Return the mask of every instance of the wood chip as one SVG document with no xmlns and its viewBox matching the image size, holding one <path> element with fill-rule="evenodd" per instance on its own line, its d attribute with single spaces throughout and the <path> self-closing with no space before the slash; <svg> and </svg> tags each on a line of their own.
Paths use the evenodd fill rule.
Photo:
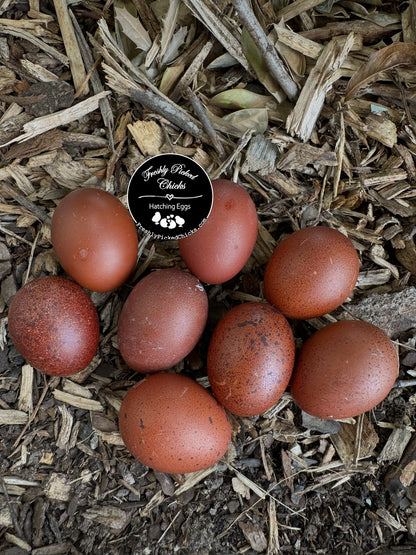
<svg viewBox="0 0 416 555">
<path fill-rule="evenodd" d="M 377 458 L 378 462 L 395 461 L 399 461 L 401 458 L 412 436 L 412 431 L 406 427 L 401 428 L 395 428 L 390 435 L 381 452 Z"/>
<path fill-rule="evenodd" d="M 31 413 L 33 410 L 33 385 L 34 371 L 33 367 L 29 364 L 22 365 L 21 376 L 21 382 L 19 398 L 18 405 L 19 410 L 25 413 Z"/>
<path fill-rule="evenodd" d="M 259 523 L 255 523 L 250 520 L 246 518 L 238 520 L 238 524 L 244 535 L 246 539 L 249 543 L 252 549 L 256 552 L 260 553 L 264 552 L 267 548 L 267 540 L 265 536 L 261 526 Z"/>
<path fill-rule="evenodd" d="M 81 118 L 86 115 L 99 108 L 99 104 L 100 100 L 105 98 L 111 93 L 108 91 L 103 91 L 78 103 L 71 107 L 57 112 L 51 115 L 42 116 L 31 121 L 23 125 L 24 133 L 5 143 L 0 146 L 2 148 L 16 142 L 22 142 L 35 137 L 50 130 L 62 125 L 66 125 Z"/>
<path fill-rule="evenodd" d="M 0 411 L 0 425 L 25 425 L 29 418 L 28 414 L 24 412 L 19 410 L 4 409 Z"/>
<path fill-rule="evenodd" d="M 87 399 L 91 399 L 93 395 L 91 391 L 85 387 L 72 381 L 71 379 L 64 379 L 63 384 L 63 391 L 70 394 Z"/>
<path fill-rule="evenodd" d="M 29 553 L 32 551 L 31 545 L 27 543 L 27 542 L 13 534 L 6 532 L 5 535 L 5 540 L 10 543 L 14 545 L 20 550 L 22 550 Z"/>
<path fill-rule="evenodd" d="M 357 454 L 357 439 L 356 435 L 357 429 L 357 424 L 354 425 L 342 423 L 339 431 L 335 434 L 330 436 L 338 455 L 344 464 L 348 469 L 353 464 Z M 378 436 L 371 422 L 368 417 L 364 414 L 362 430 L 360 438 L 360 448 L 357 460 L 361 460 L 372 455 L 379 441 Z"/>
<path fill-rule="evenodd" d="M 316 122 L 319 116 L 328 92 L 332 87 L 333 83 L 340 77 L 337 71 L 341 66 L 352 47 L 354 43 L 354 35 L 350 34 L 342 48 L 337 41 L 333 39 L 327 44 L 318 59 L 313 69 L 310 73 L 293 110 L 287 119 L 286 124 L 286 129 L 290 134 L 299 136 L 303 141 L 307 141 L 311 136 Z"/>
<path fill-rule="evenodd" d="M 130 514 L 118 507 L 111 505 L 104 505 L 89 508 L 84 512 L 84 516 L 86 519 L 91 520 L 107 527 L 120 534 L 130 521 Z"/>
<path fill-rule="evenodd" d="M 147 121 L 137 120 L 132 124 L 128 124 L 127 126 L 137 145 L 144 156 L 154 156 L 160 153 L 160 150 L 163 143 L 163 134 L 160 125 L 153 121 Z"/>
<path fill-rule="evenodd" d="M 50 476 L 45 485 L 44 488 L 45 495 L 49 498 L 53 500 L 62 501 L 69 501 L 71 494 L 71 486 L 67 479 L 66 475 L 53 472 Z"/>
<path fill-rule="evenodd" d="M 56 389 L 52 392 L 56 400 L 61 401 L 75 407 L 80 408 L 85 410 L 98 411 L 102 412 L 104 409 L 103 405 L 98 401 L 93 400 L 67 393 L 60 390 Z"/>
<path fill-rule="evenodd" d="M 57 407 L 61 415 L 61 420 L 59 433 L 58 437 L 56 441 L 56 446 L 61 449 L 68 449 L 70 442 L 74 418 L 69 410 L 66 405 L 61 405 Z"/>
</svg>

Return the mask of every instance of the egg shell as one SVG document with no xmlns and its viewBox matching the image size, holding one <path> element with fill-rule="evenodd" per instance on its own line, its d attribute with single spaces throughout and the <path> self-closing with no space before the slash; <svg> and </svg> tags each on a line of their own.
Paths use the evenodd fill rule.
<svg viewBox="0 0 416 555">
<path fill-rule="evenodd" d="M 169 473 L 187 473 L 205 469 L 219 460 L 227 450 L 231 437 L 231 428 L 224 409 L 217 402 L 212 395 L 196 382 L 187 377 L 175 374 L 162 373 L 148 376 L 129 390 L 122 403 L 119 415 L 119 427 L 122 438 L 129 452 L 144 464 L 156 470 Z"/>
<path fill-rule="evenodd" d="M 223 283 L 234 277 L 244 266 L 248 260 L 255 246 L 258 230 L 258 224 L 256 208 L 250 196 L 246 190 L 237 184 L 228 180 L 221 179 L 212 181 L 213 191 L 213 203 L 211 212 L 205 223 L 194 233 L 178 241 L 179 246 L 182 257 L 189 270 L 203 282 L 213 284 Z"/>
<path fill-rule="evenodd" d="M 345 301 L 354 289 L 358 276 L 360 262 L 356 251 L 350 240 L 337 230 L 322 226 L 303 228 L 293 233 L 283 240 L 275 249 L 266 267 L 264 278 L 264 290 L 267 300 L 286 316 L 295 319 L 307 319 L 323 315 L 335 309 Z"/>
<path fill-rule="evenodd" d="M 97 312 L 89 296 L 79 285 L 64 277 L 51 276 L 33 280 L 22 287 L 13 298 L 9 309 L 8 322 L 10 336 L 20 354 L 33 366 L 47 374 L 57 376 L 66 376 L 80 372 L 91 362 L 97 350 L 99 338 L 99 322 Z"/>
<path fill-rule="evenodd" d="M 291 381 L 291 391 L 296 403 L 306 412 L 321 419 L 339 419 L 357 416 L 375 407 L 388 395 L 398 375 L 398 357 L 393 343 L 381 329 L 369 323 L 361 321 L 339 321 L 323 328 L 312 335 L 305 343 L 300 352 Z"/>
<path fill-rule="evenodd" d="M 107 192 L 96 188 L 86 188 L 72 191 L 61 200 L 54 213 L 51 224 L 51 241 L 58 259 L 67 274 L 84 287 L 90 290 L 100 292 L 111 291 L 122 285 L 131 274 L 136 264 L 138 253 L 138 238 L 135 224 L 130 214 L 118 198 Z"/>
<path fill-rule="evenodd" d="M 208 313 L 208 300 L 204 287 L 195 276 L 179 269 L 173 268 L 157 270 L 148 275 L 136 284 L 126 301 L 120 315 L 118 330 L 119 349 L 124 360 L 131 368 L 139 372 L 150 373 L 170 368 L 184 358 L 194 348 L 201 336 L 206 324 Z"/>
<path fill-rule="evenodd" d="M 241 304 L 228 312 L 216 326 L 209 345 L 207 365 L 209 379 L 213 393 L 220 403 L 232 413 L 242 416 L 253 416 L 262 413 L 274 405 L 280 398 L 288 385 L 293 368 L 295 355 L 295 345 L 292 330 L 285 317 L 275 309 L 266 303 L 253 302 Z"/>
</svg>

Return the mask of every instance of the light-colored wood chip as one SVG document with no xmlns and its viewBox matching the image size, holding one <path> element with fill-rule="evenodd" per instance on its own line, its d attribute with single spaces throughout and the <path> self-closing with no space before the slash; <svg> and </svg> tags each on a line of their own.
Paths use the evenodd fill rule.
<svg viewBox="0 0 416 555">
<path fill-rule="evenodd" d="M 66 405 L 61 405 L 57 407 L 61 415 L 61 420 L 58 438 L 57 437 L 56 443 L 57 447 L 61 449 L 68 449 L 70 442 L 71 435 L 72 431 L 74 418 L 69 410 Z"/>
<path fill-rule="evenodd" d="M 138 120 L 133 123 L 126 125 L 133 138 L 144 156 L 154 156 L 160 153 L 160 150 L 163 143 L 163 133 L 159 124 L 152 120 L 148 121 Z"/>
<path fill-rule="evenodd" d="M 54 500 L 68 502 L 71 496 L 71 486 L 66 476 L 63 474 L 55 473 L 55 472 L 51 474 L 44 487 L 44 491 L 46 496 L 50 499 Z"/>
<path fill-rule="evenodd" d="M 413 434 L 412 430 L 406 427 L 401 428 L 395 428 L 391 433 L 380 454 L 377 459 L 379 463 L 390 461 L 399 461 L 403 455 L 404 451 L 410 440 Z"/>
<path fill-rule="evenodd" d="M 22 365 L 22 373 L 21 382 L 18 405 L 18 409 L 26 413 L 31 413 L 33 410 L 33 385 L 34 371 L 33 367 L 29 364 Z"/>
<path fill-rule="evenodd" d="M 341 66 L 352 47 L 354 43 L 354 34 L 350 33 L 343 47 L 333 38 L 325 47 L 319 57 L 316 64 L 310 73 L 293 110 L 287 119 L 286 128 L 290 134 L 299 136 L 303 141 L 307 141 L 311 136 L 316 122 L 320 114 L 327 94 L 336 80 L 340 77 L 337 71 Z"/>
<path fill-rule="evenodd" d="M 56 389 L 53 392 L 54 398 L 58 400 L 81 409 L 101 412 L 104 411 L 103 405 L 98 401 L 92 399 L 88 399 Z"/>
<path fill-rule="evenodd" d="M 16 142 L 22 142 L 35 137 L 50 130 L 62 125 L 66 125 L 83 117 L 99 108 L 99 102 L 110 94 L 110 91 L 103 91 L 76 104 L 70 107 L 46 116 L 41 116 L 23 125 L 24 133 L 4 144 L 0 146 L 2 148 Z"/>
<path fill-rule="evenodd" d="M 2 409 L 0 412 L 0 425 L 25 425 L 29 418 L 28 414 L 22 411 L 18 410 L 6 409 Z"/>
<path fill-rule="evenodd" d="M 67 393 L 87 399 L 91 399 L 93 396 L 91 390 L 74 382 L 70 379 L 64 379 L 62 386 L 63 391 Z"/>
<path fill-rule="evenodd" d="M 53 0 L 57 18 L 65 48 L 70 64 L 71 71 L 75 88 L 78 91 L 84 83 L 86 77 L 86 73 L 82 57 L 70 16 L 68 8 L 68 4 L 66 0 Z M 83 94 L 86 94 L 90 91 L 87 84 L 83 89 Z"/>
</svg>

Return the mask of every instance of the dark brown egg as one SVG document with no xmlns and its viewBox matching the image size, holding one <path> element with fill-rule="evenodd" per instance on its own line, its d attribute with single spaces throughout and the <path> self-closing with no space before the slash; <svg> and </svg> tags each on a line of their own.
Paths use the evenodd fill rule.
<svg viewBox="0 0 416 555">
<path fill-rule="evenodd" d="M 170 473 L 183 473 L 194 472 L 211 466 L 223 456 L 227 449 L 231 438 L 231 429 L 225 411 L 217 402 L 212 395 L 196 382 L 182 375 L 161 373 L 148 376 L 130 389 L 123 401 L 119 415 L 120 433 L 127 448 L 131 454 L 144 464 L 159 471 Z"/>
<path fill-rule="evenodd" d="M 291 381 L 291 391 L 295 400 L 304 411 L 319 418 L 328 419 L 339 419 L 353 417 L 372 409 L 386 397 L 393 386 L 398 374 L 398 358 L 393 343 L 383 331 L 372 324 L 360 321 L 338 321 L 319 330 L 306 341 L 300 352 Z"/>
<path fill-rule="evenodd" d="M 51 276 L 31 281 L 19 290 L 14 297 L 10 306 L 8 318 L 9 333 L 18 351 L 33 366 L 47 374 L 61 376 L 71 375 L 81 371 L 90 363 L 97 350 L 99 337 L 99 324 L 97 312 L 89 296 L 79 285 L 63 277 Z"/>
<path fill-rule="evenodd" d="M 327 227 L 320 226 L 306 228 L 293 233 L 282 241 L 276 248 L 267 265 L 264 278 L 264 289 L 267 300 L 286 316 L 295 319 L 308 319 L 325 314 L 335 309 L 345 301 L 353 290 L 357 281 L 359 270 L 359 259 L 356 251 L 350 240 L 337 230 Z"/>
<path fill-rule="evenodd" d="M 214 331 L 209 346 L 207 368 L 212 391 L 220 403 L 232 413 L 243 416 L 252 416 L 262 413 L 274 405 L 282 395 L 288 385 L 293 368 L 295 352 L 293 333 L 285 317 L 267 303 L 244 303 L 229 311 L 220 321 Z"/>
<path fill-rule="evenodd" d="M 51 241 L 58 259 L 67 274 L 84 287 L 93 291 L 111 291 L 122 285 L 134 269 L 138 253 L 138 239 L 134 221 L 119 199 L 107 192 L 96 188 L 86 188 L 72 191 L 60 202 L 53 215 L 51 226 Z"/>
<path fill-rule="evenodd" d="M 145 373 L 158 371 L 170 368 L 181 360 L 194 348 L 201 336 L 206 324 L 208 312 L 208 300 L 204 288 L 196 277 L 179 269 L 162 269 L 151 273 L 136 284 L 125 303 L 120 316 L 118 330 L 118 338 L 121 355 L 127 364 L 134 370 Z"/>
<path fill-rule="evenodd" d="M 178 241 L 182 258 L 191 272 L 204 282 L 212 284 L 222 283 L 231 279 L 243 268 L 250 256 L 255 245 L 258 231 L 258 224 L 256 208 L 252 199 L 245 189 L 232 181 L 221 179 L 212 181 L 214 195 L 212 209 L 207 221 L 194 233 Z"/>
</svg>

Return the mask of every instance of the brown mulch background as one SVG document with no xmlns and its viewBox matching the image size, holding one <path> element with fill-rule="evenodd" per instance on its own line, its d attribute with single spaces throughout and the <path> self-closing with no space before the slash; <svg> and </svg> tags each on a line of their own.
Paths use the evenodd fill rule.
<svg viewBox="0 0 416 555">
<path fill-rule="evenodd" d="M 19 1 L 3 0 L 0 6 L 0 552 L 7 554 L 123 554 L 341 553 L 414 553 L 416 549 L 416 288 L 416 188 L 416 1 L 252 1 L 253 13 L 244 2 L 201 0 L 73 1 Z M 209 324 L 199 346 L 175 368 L 208 386 L 204 370 L 206 349 L 213 326 L 226 311 L 239 302 L 264 299 L 262 278 L 269 256 L 280 239 L 297 228 L 319 224 L 335 227 L 351 238 L 362 260 L 359 281 L 349 301 L 329 315 L 305 322 L 292 322 L 298 346 L 317 329 L 340 318 L 361 318 L 381 326 L 396 343 L 401 362 L 399 379 L 387 399 L 368 414 L 343 422 L 323 422 L 301 413 L 288 392 L 268 413 L 254 418 L 230 417 L 234 438 L 225 458 L 205 472 L 171 477 L 148 469 L 129 455 L 118 434 L 117 415 L 124 393 L 140 377 L 125 366 L 117 348 L 117 321 L 123 302 L 138 279 L 153 269 L 183 265 L 176 242 L 156 241 L 140 234 L 140 255 L 134 277 L 116 292 L 91 294 L 100 316 L 101 336 L 97 356 L 84 373 L 65 379 L 47 377 L 26 364 L 7 336 L 8 305 L 19 287 L 34 277 L 62 273 L 50 243 L 50 219 L 57 204 L 70 190 L 87 186 L 103 187 L 125 202 L 130 175 L 146 157 L 165 152 L 184 154 L 199 162 L 211 176 L 238 180 L 256 202 L 260 224 L 257 245 L 244 270 L 229 283 L 206 287 L 210 302 Z M 265 59 L 258 27 L 264 30 L 285 72 L 281 82 L 276 74 L 276 59 Z"/>
</svg>

